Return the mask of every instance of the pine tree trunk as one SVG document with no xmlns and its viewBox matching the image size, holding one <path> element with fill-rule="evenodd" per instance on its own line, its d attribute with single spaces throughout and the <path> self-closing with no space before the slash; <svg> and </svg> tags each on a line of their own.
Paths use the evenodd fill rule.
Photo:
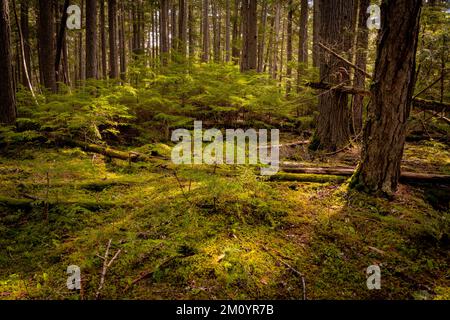
<svg viewBox="0 0 450 320">
<path fill-rule="evenodd" d="M 123 82 L 127 81 L 126 80 L 127 67 L 126 54 L 125 28 L 125 11 L 124 4 L 122 1 L 120 4 L 119 25 L 119 49 L 120 71 L 120 77 Z"/>
<path fill-rule="evenodd" d="M 98 45 L 97 26 L 97 0 L 86 0 L 86 79 L 97 79 L 98 77 L 97 50 Z"/>
<path fill-rule="evenodd" d="M 39 54 L 39 60 L 43 83 L 44 87 L 54 93 L 57 91 L 56 80 L 56 76 L 54 68 L 55 58 L 55 41 L 54 18 L 54 12 L 52 4 L 52 1 L 44 0 L 39 0 L 39 17 L 38 32 Z"/>
<path fill-rule="evenodd" d="M 231 11 L 230 0 L 226 0 L 226 4 L 225 29 L 225 60 L 226 62 L 230 62 L 231 58 Z"/>
<path fill-rule="evenodd" d="M 16 119 L 16 109 L 15 92 L 13 87 L 12 60 L 10 48 L 11 44 L 11 34 L 9 12 L 9 5 L 8 0 L 0 0 L 0 76 L 0 123 L 5 124 L 13 124 Z"/>
<path fill-rule="evenodd" d="M 374 82 L 371 88 L 372 99 L 368 109 L 368 119 L 364 131 L 364 138 L 360 165 L 352 180 L 351 186 L 363 189 L 369 192 L 391 195 L 396 191 L 400 175 L 400 170 L 407 130 L 407 124 L 410 113 L 413 92 L 415 81 L 416 56 L 422 0 L 393 0 L 384 2 L 381 7 L 381 27 L 375 67 Z"/>
<path fill-rule="evenodd" d="M 179 38 L 178 35 L 178 26 L 177 28 L 178 23 L 177 18 L 177 11 L 176 0 L 172 0 L 171 11 L 171 24 L 170 22 L 171 28 L 171 46 L 173 50 L 174 54 L 177 51 Z"/>
<path fill-rule="evenodd" d="M 232 34 L 232 58 L 235 64 L 239 61 L 240 53 L 239 45 L 240 35 L 239 27 L 240 23 L 239 12 L 240 0 L 235 0 L 234 4 L 234 8 L 232 20 L 233 27 Z"/>
<path fill-rule="evenodd" d="M 193 2 L 192 0 L 189 2 L 188 11 L 189 11 L 188 16 L 189 39 L 189 58 L 191 59 L 195 57 L 195 50 L 197 38 L 197 34 L 196 30 L 195 19 Z"/>
<path fill-rule="evenodd" d="M 241 63 L 241 71 L 244 72 L 257 69 L 257 4 L 256 0 L 243 0 L 243 25 L 244 29 L 243 31 L 244 37 L 242 54 Z"/>
<path fill-rule="evenodd" d="M 109 41 L 110 55 L 109 57 L 110 61 L 109 66 L 110 64 L 110 71 L 109 75 L 111 79 L 119 79 L 118 58 L 117 32 L 117 12 L 118 14 L 117 5 L 117 0 L 108 0 L 108 13 L 109 35 Z"/>
<path fill-rule="evenodd" d="M 343 147 L 348 144 L 350 137 L 350 112 L 348 106 L 348 94 L 336 91 L 331 91 L 323 94 L 319 97 L 317 128 L 312 148 L 333 151 Z M 320 7 L 321 24 L 320 35 L 320 41 L 326 46 L 344 57 L 351 53 L 353 42 L 353 37 L 349 30 L 353 30 L 355 24 L 354 17 L 354 0 L 331 0 L 321 2 Z M 324 82 L 336 85 L 343 84 L 347 84 L 350 80 L 350 70 L 349 66 L 339 59 L 334 56 L 324 53 L 320 55 L 320 77 Z"/>
<path fill-rule="evenodd" d="M 274 25 L 273 29 L 274 35 L 273 34 L 274 39 L 272 49 L 272 62 L 271 75 L 272 79 L 277 79 L 278 69 L 278 59 L 280 35 L 281 12 L 281 5 L 279 1 L 280 0 L 277 0 L 275 6 L 275 10 Z"/>
</svg>

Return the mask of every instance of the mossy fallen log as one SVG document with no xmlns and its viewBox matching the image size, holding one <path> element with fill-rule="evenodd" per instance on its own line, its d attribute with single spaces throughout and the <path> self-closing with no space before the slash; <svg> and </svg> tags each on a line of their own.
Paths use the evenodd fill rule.
<svg viewBox="0 0 450 320">
<path fill-rule="evenodd" d="M 46 201 L 42 199 L 20 199 L 0 196 L 0 206 L 2 206 L 17 210 L 22 210 L 27 211 L 32 209 L 36 207 L 42 207 L 46 205 Z M 116 203 L 110 202 L 104 202 L 88 201 L 84 200 L 82 201 L 49 201 L 48 204 L 49 207 L 60 206 L 71 206 L 75 205 L 92 211 L 97 211 L 121 205 Z"/>
<path fill-rule="evenodd" d="M 294 176 L 288 176 L 289 181 L 293 181 L 295 179 L 295 175 L 298 175 L 298 181 L 303 181 L 302 175 L 319 175 L 324 176 L 328 175 L 333 176 L 349 177 L 353 175 L 355 168 L 349 167 L 305 167 L 291 163 L 282 167 L 281 170 L 287 173 L 294 174 Z M 430 173 L 402 172 L 400 178 L 400 182 L 405 183 L 435 183 L 449 185 L 450 183 L 450 175 L 446 175 Z"/>
<path fill-rule="evenodd" d="M 280 173 L 270 177 L 268 181 L 281 182 L 300 182 L 323 183 L 328 183 L 332 182 L 339 183 L 344 183 L 347 178 L 342 176 L 332 175 L 308 174 L 300 174 L 284 173 Z"/>
</svg>

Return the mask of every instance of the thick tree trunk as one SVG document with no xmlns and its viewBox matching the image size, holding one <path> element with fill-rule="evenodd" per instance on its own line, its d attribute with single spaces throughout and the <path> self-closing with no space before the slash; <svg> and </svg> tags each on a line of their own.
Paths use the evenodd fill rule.
<svg viewBox="0 0 450 320">
<path fill-rule="evenodd" d="M 86 3 L 86 79 L 98 79 L 97 51 L 98 44 L 97 27 L 97 0 L 87 0 Z"/>
<path fill-rule="evenodd" d="M 8 0 L 0 0 L 0 76 L 0 123 L 5 124 L 13 124 L 16 119 L 16 107 L 15 94 L 13 86 L 12 61 L 10 48 L 11 44 L 10 36 L 11 36 L 9 12 L 9 5 Z"/>
<path fill-rule="evenodd" d="M 400 166 L 403 154 L 407 128 L 407 123 L 410 113 L 413 90 L 415 83 L 415 68 L 416 56 L 422 0 L 393 0 L 384 2 L 381 7 L 381 28 L 375 68 L 374 83 L 371 89 L 373 97 L 369 105 L 367 122 L 364 131 L 364 139 L 360 164 L 353 178 L 351 185 L 369 192 L 386 194 L 390 195 L 396 191 L 400 175 Z"/>
<path fill-rule="evenodd" d="M 109 58 L 110 62 L 110 71 L 109 75 L 111 79 L 119 79 L 118 58 L 117 32 L 117 12 L 118 14 L 117 5 L 117 0 L 108 0 L 108 11 L 109 33 L 109 40 L 110 54 Z"/>
<path fill-rule="evenodd" d="M 342 92 L 336 91 L 333 91 L 322 94 L 319 98 L 319 114 L 317 120 L 317 128 L 313 142 L 311 146 L 314 149 L 321 149 L 330 151 L 334 151 L 348 144 L 350 136 L 350 114 L 348 106 L 348 95 Z M 354 0 L 332 0 L 320 2 L 320 7 L 321 27 L 319 36 L 324 45 L 332 49 L 337 53 L 342 56 L 350 54 L 353 42 L 352 34 L 348 31 L 353 29 L 355 24 L 354 17 Z M 322 53 L 320 56 L 320 76 L 321 80 L 334 85 L 343 84 L 348 84 L 350 80 L 350 73 L 349 66 L 341 60 L 332 55 Z"/>
<path fill-rule="evenodd" d="M 366 10 L 370 5 L 370 0 L 359 0 L 358 28 L 357 32 L 356 51 L 356 66 L 363 70 L 366 70 L 367 61 L 368 39 L 369 31 L 367 27 L 367 22 L 369 15 Z M 355 135 L 359 134 L 361 132 L 363 123 L 363 96 L 355 95 L 353 99 L 353 128 Z M 356 70 L 354 80 L 354 86 L 358 88 L 365 88 L 366 75 Z"/>
<path fill-rule="evenodd" d="M 56 76 L 54 68 L 55 58 L 55 33 L 53 22 L 54 24 L 54 12 L 52 4 L 52 1 L 44 0 L 39 0 L 39 19 L 38 32 L 39 54 L 39 60 L 43 83 L 44 87 L 54 93 L 57 91 L 56 80 Z"/>
<path fill-rule="evenodd" d="M 256 0 L 243 0 L 243 24 L 244 28 L 243 32 L 244 36 L 243 47 L 241 61 L 241 71 L 244 72 L 257 69 L 257 4 Z"/>
</svg>

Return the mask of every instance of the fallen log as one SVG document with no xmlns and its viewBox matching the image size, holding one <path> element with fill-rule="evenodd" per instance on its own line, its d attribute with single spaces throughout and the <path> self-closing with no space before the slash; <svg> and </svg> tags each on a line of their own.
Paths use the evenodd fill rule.
<svg viewBox="0 0 450 320">
<path fill-rule="evenodd" d="M 351 167 L 307 167 L 297 166 L 293 164 L 284 165 L 280 168 L 284 172 L 294 174 L 309 174 L 307 175 L 315 174 L 323 176 L 324 175 L 338 176 L 345 177 L 349 177 L 353 175 L 355 168 Z M 427 173 L 402 172 L 400 178 L 400 182 L 405 183 L 431 183 L 450 184 L 450 175 L 435 174 Z M 290 176 L 288 181 L 293 181 L 294 177 Z"/>
<path fill-rule="evenodd" d="M 57 205 L 65 206 L 69 206 L 76 205 L 92 211 L 96 211 L 113 207 L 119 207 L 122 205 L 112 202 L 107 202 L 85 201 L 48 201 L 48 204 L 45 199 L 41 199 L 36 197 L 27 196 L 26 199 L 19 199 L 0 196 L 0 206 L 4 206 L 10 208 L 18 210 L 29 210 L 34 207 L 38 207 L 46 203 L 50 206 L 59 206 Z"/>
</svg>

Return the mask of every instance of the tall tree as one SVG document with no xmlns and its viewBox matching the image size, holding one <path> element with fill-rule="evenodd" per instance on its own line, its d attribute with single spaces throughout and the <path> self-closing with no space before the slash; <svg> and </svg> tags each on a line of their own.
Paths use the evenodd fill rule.
<svg viewBox="0 0 450 320">
<path fill-rule="evenodd" d="M 209 0 L 203 0 L 202 15 L 202 33 L 203 37 L 202 48 L 202 53 L 201 58 L 202 62 L 208 62 L 209 60 L 209 48 L 210 44 L 209 27 Z"/>
<path fill-rule="evenodd" d="M 110 72 L 109 74 L 111 79 L 119 79 L 118 58 L 117 33 L 117 12 L 118 14 L 117 1 L 115 0 L 108 0 L 108 11 L 109 33 L 110 61 L 109 66 L 110 64 Z"/>
<path fill-rule="evenodd" d="M 315 134 L 315 138 L 311 147 L 314 149 L 320 149 L 334 151 L 348 144 L 350 137 L 350 113 L 348 107 L 348 94 L 336 90 L 332 90 L 322 94 L 319 98 L 319 113 L 317 121 L 317 129 Z M 354 16 L 354 0 L 330 0 L 320 2 L 320 18 L 321 16 L 320 40 L 325 46 L 344 56 L 351 54 L 351 50 L 353 43 L 353 36 L 352 31 L 355 25 Z M 320 77 L 323 81 L 332 85 L 336 85 L 349 84 L 350 78 L 350 69 L 348 65 L 333 55 L 326 53 L 320 54 Z"/>
<path fill-rule="evenodd" d="M 225 11 L 226 9 L 225 20 L 225 60 L 226 62 L 230 62 L 231 58 L 231 7 L 230 0 L 226 0 L 226 6 Z"/>
<path fill-rule="evenodd" d="M 358 27 L 357 31 L 356 52 L 356 65 L 362 70 L 366 70 L 367 61 L 368 41 L 369 31 L 367 27 L 367 22 L 369 15 L 367 9 L 370 5 L 370 0 L 359 0 Z M 363 123 L 363 96 L 359 95 L 355 95 L 353 98 L 353 108 L 352 112 L 353 122 L 353 129 L 355 134 L 359 134 L 361 132 Z M 366 78 L 365 74 L 356 70 L 354 78 L 354 86 L 360 88 L 364 88 Z"/>
<path fill-rule="evenodd" d="M 105 0 L 100 0 L 100 20 L 101 50 L 101 58 L 102 64 L 101 62 L 102 70 L 102 78 L 106 80 L 108 72 L 107 69 L 107 62 L 108 58 L 107 57 L 106 28 L 105 7 Z"/>
<path fill-rule="evenodd" d="M 293 53 L 293 21 L 294 9 L 293 0 L 289 0 L 288 2 L 288 6 L 287 29 L 287 68 L 286 75 L 287 79 L 286 86 L 286 94 L 289 95 L 291 90 L 292 65 Z"/>
<path fill-rule="evenodd" d="M 368 119 L 364 131 L 364 138 L 361 158 L 361 162 L 352 180 L 352 186 L 362 188 L 369 192 L 386 194 L 391 195 L 396 191 L 401 171 L 401 164 L 406 136 L 407 124 L 410 113 L 413 91 L 415 83 L 415 69 L 420 17 L 422 0 L 391 0 L 382 2 L 381 9 L 381 25 L 374 76 L 374 84 L 371 88 L 372 99 L 368 109 Z"/>
<path fill-rule="evenodd" d="M 22 68 L 22 83 L 24 87 L 28 87 L 31 82 L 31 55 L 30 38 L 29 15 L 29 5 L 28 0 L 21 1 L 20 10 L 20 27 L 22 35 L 23 47 L 24 55 L 23 59 L 26 68 Z M 29 77 L 29 79 L 26 78 Z"/>
<path fill-rule="evenodd" d="M 242 53 L 241 62 L 241 71 L 245 72 L 251 70 L 257 70 L 257 0 L 243 0 L 243 16 L 244 36 Z"/>
<path fill-rule="evenodd" d="M 315 67 L 319 67 L 320 53 L 318 45 L 321 23 L 320 11 L 321 12 L 320 8 L 321 2 L 324 0 L 314 0 L 313 5 L 313 66 Z"/>
<path fill-rule="evenodd" d="M 297 90 L 300 90 L 300 77 L 304 69 L 308 64 L 308 19 L 309 15 L 308 10 L 308 0 L 301 0 L 301 9 L 299 25 L 299 38 L 298 57 L 297 80 Z"/>
<path fill-rule="evenodd" d="M 160 0 L 160 41 L 161 55 L 161 59 L 162 65 L 167 65 L 168 60 L 169 48 L 169 30 L 168 26 L 169 22 L 169 0 Z"/>
<path fill-rule="evenodd" d="M 86 0 L 86 79 L 98 79 L 98 70 L 97 59 L 98 51 L 97 53 L 98 44 L 97 21 L 97 0 Z"/>
<path fill-rule="evenodd" d="M 179 0 L 179 8 L 178 23 L 179 37 L 178 50 L 180 55 L 183 59 L 186 57 L 187 43 L 187 0 Z"/>
<path fill-rule="evenodd" d="M 261 12 L 261 21 L 259 29 L 258 42 L 258 62 L 257 71 L 259 72 L 263 72 L 264 62 L 264 54 L 265 48 L 266 34 L 267 24 L 268 6 L 268 2 L 267 0 L 263 0 Z"/>
<path fill-rule="evenodd" d="M 44 0 L 39 0 L 38 42 L 39 52 L 39 60 L 40 70 L 44 87 L 54 93 L 57 91 L 56 80 L 56 74 L 54 69 L 55 61 L 55 29 L 53 24 L 54 22 L 54 13 L 52 1 Z"/>
<path fill-rule="evenodd" d="M 7 124 L 13 124 L 16 119 L 16 107 L 15 94 L 13 86 L 12 61 L 10 48 L 11 44 L 10 36 L 11 36 L 9 12 L 9 5 L 8 0 L 0 0 L 0 76 L 0 123 Z"/>
</svg>

